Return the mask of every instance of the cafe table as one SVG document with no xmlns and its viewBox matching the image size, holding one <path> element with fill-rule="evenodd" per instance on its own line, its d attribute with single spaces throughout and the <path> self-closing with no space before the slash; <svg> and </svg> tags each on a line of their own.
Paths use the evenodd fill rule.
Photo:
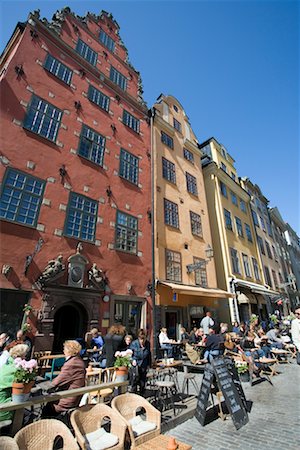
<svg viewBox="0 0 300 450">
<path fill-rule="evenodd" d="M 171 436 L 168 436 L 160 434 L 154 438 L 141 444 L 136 447 L 136 450 L 162 450 L 167 449 Z M 191 450 L 192 446 L 188 444 L 181 442 L 176 439 L 177 446 L 178 444 L 177 450 Z"/>
</svg>

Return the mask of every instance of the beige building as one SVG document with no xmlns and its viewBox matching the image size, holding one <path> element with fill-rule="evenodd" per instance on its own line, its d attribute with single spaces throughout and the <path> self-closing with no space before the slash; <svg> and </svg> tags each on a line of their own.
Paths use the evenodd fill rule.
<svg viewBox="0 0 300 450">
<path fill-rule="evenodd" d="M 250 318 L 251 314 L 258 314 L 265 319 L 267 314 L 265 294 L 276 293 L 271 291 L 269 286 L 266 286 L 254 227 L 251 213 L 250 196 L 241 184 L 234 166 L 234 160 L 227 151 L 216 139 L 212 138 L 200 145 L 200 149 L 206 156 L 202 158 L 202 162 L 208 206 L 214 252 L 218 286 L 222 289 L 232 291 L 232 296 L 229 301 L 231 320 L 246 321 Z"/>
<path fill-rule="evenodd" d="M 198 325 L 206 310 L 211 310 L 214 317 L 221 321 L 229 319 L 227 297 L 231 294 L 218 289 L 209 220 L 201 162 L 201 152 L 183 107 L 174 97 L 161 95 L 154 107 L 155 114 L 152 125 L 154 220 L 154 243 L 156 294 L 156 329 L 166 325 L 170 337 L 178 338 L 180 325 L 189 329 L 194 325 Z"/>
</svg>

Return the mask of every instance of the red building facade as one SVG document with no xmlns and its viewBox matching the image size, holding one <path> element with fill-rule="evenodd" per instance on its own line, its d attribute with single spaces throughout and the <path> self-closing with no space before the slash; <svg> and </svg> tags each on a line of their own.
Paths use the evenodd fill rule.
<svg viewBox="0 0 300 450">
<path fill-rule="evenodd" d="M 81 337 L 93 326 L 98 326 L 104 333 L 113 322 L 121 321 L 132 334 L 139 326 L 151 328 L 151 302 L 147 286 L 151 278 L 151 246 L 150 129 L 147 116 L 147 109 L 143 101 L 139 73 L 129 64 L 127 51 L 119 36 L 119 26 L 110 14 L 103 12 L 98 16 L 91 14 L 79 18 L 67 8 L 54 14 L 51 23 L 34 12 L 25 24 L 18 24 L 2 56 L 1 67 L 1 94 L 2 122 L 0 166 L 1 190 L 1 332 L 12 332 L 25 320 L 30 324 L 35 340 L 35 349 L 61 349 L 63 339 Z M 32 308 L 23 318 L 23 306 L 28 303 Z"/>
</svg>

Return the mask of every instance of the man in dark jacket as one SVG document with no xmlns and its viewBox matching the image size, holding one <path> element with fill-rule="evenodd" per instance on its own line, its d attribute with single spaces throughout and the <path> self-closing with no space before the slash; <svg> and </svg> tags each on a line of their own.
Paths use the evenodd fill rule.
<svg viewBox="0 0 300 450">
<path fill-rule="evenodd" d="M 223 335 L 219 334 L 215 334 L 215 329 L 216 328 L 213 327 L 209 328 L 209 333 L 206 340 L 205 345 L 204 359 L 209 361 L 210 363 L 213 358 L 218 356 L 223 353 L 224 349 L 224 339 Z"/>
<path fill-rule="evenodd" d="M 137 385 L 141 386 L 140 387 L 140 393 L 142 396 L 145 390 L 147 370 L 151 363 L 151 357 L 150 344 L 148 340 L 146 339 L 146 335 L 143 329 L 138 331 L 138 339 L 134 340 L 129 348 L 133 351 L 132 360 L 132 378 L 131 382 L 132 386 L 132 392 L 137 392 Z"/>
</svg>

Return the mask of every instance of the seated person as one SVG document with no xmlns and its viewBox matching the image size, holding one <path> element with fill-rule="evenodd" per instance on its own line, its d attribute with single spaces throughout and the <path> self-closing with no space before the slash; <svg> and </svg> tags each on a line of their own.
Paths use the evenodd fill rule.
<svg viewBox="0 0 300 450">
<path fill-rule="evenodd" d="M 183 327 L 181 327 L 180 332 L 180 342 L 185 343 L 189 340 L 190 337 L 188 333 L 187 333 L 185 328 Z"/>
<path fill-rule="evenodd" d="M 239 325 L 237 321 L 236 321 L 234 322 L 233 323 L 232 328 L 232 332 L 235 333 L 237 333 L 238 334 L 240 330 L 239 327 Z"/>
<path fill-rule="evenodd" d="M 25 359 L 26 355 L 28 351 L 28 346 L 24 344 L 18 344 L 12 343 L 8 344 L 6 348 L 9 353 L 7 360 L 4 365 L 0 369 L 0 404 L 12 401 L 12 385 L 17 368 L 14 361 L 17 358 Z M 0 422 L 5 421 L 11 421 L 14 411 L 4 411 L 0 413 Z"/>
<path fill-rule="evenodd" d="M 245 337 L 241 342 L 240 344 L 242 349 L 245 353 L 246 356 L 253 356 L 254 359 L 258 359 L 266 356 L 260 347 L 256 346 L 254 341 L 255 337 L 254 333 L 249 331 Z"/>
<path fill-rule="evenodd" d="M 266 334 L 266 336 L 267 336 L 272 348 L 283 349 L 284 345 L 280 337 L 279 336 L 280 331 L 279 327 L 275 325 L 275 327 L 269 330 Z"/>
<path fill-rule="evenodd" d="M 65 390 L 79 388 L 85 386 L 85 380 L 86 372 L 84 362 L 80 356 L 81 346 L 77 341 L 71 340 L 67 340 L 64 344 L 64 350 L 63 350 L 66 360 L 58 376 L 51 381 L 51 389 L 55 388 L 57 390 Z M 80 402 L 81 396 L 62 398 L 57 404 L 49 403 L 43 408 L 42 417 L 55 417 L 62 413 L 78 406 Z"/>
<path fill-rule="evenodd" d="M 167 357 L 174 357 L 174 353 L 173 346 L 170 344 L 176 341 L 173 340 L 171 338 L 170 340 L 167 334 L 167 329 L 164 327 L 160 329 L 159 340 L 160 347 L 162 350 L 166 350 L 167 354 Z"/>
<path fill-rule="evenodd" d="M 91 331 L 91 337 L 90 346 L 94 351 L 94 353 L 92 355 L 92 359 L 97 362 L 98 362 L 102 347 L 103 347 L 104 343 L 104 341 L 100 333 L 97 328 L 93 328 Z"/>
<path fill-rule="evenodd" d="M 214 326 L 213 326 L 209 328 L 209 333 L 206 340 L 205 345 L 204 360 L 207 361 L 212 362 L 210 361 L 214 358 L 212 357 L 218 356 L 222 354 L 224 350 L 224 339 L 223 335 L 219 334 L 215 334 L 215 330 Z"/>
<path fill-rule="evenodd" d="M 224 337 L 224 346 L 225 350 L 228 350 L 232 352 L 237 353 L 238 351 L 238 349 L 235 343 L 232 338 L 231 334 L 230 333 L 226 333 Z"/>
</svg>

